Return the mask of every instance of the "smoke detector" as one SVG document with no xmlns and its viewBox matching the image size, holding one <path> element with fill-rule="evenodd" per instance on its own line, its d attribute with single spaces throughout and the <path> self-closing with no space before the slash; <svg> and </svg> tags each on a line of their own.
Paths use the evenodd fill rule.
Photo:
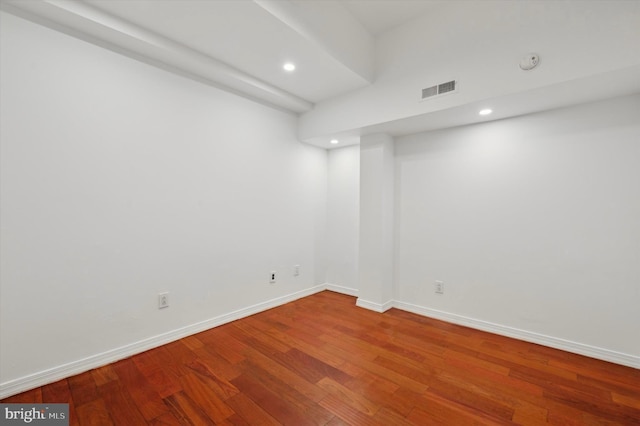
<svg viewBox="0 0 640 426">
<path fill-rule="evenodd" d="M 540 58 L 538 54 L 536 53 L 529 53 L 522 58 L 519 65 L 521 69 L 527 71 L 531 70 L 536 67 L 539 63 L 540 62 Z"/>
</svg>

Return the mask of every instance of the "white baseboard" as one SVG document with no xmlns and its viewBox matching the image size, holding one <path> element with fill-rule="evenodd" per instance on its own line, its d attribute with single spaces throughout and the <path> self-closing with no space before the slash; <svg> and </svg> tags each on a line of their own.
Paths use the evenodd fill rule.
<svg viewBox="0 0 640 426">
<path fill-rule="evenodd" d="M 509 337 L 558 349 L 634 368 L 640 369 L 640 357 L 567 340 L 506 326 L 463 316 L 446 312 L 423 307 L 403 302 L 395 301 L 393 307 L 424 316 L 500 335 Z"/>
<path fill-rule="evenodd" d="M 327 289 L 327 284 L 321 284 L 310 288 L 273 299 L 235 311 L 177 329 L 114 349 L 82 359 L 16 379 L 0 383 L 0 399 L 5 398 L 35 388 L 118 361 L 194 334 L 273 308 L 292 301 Z"/>
<path fill-rule="evenodd" d="M 0 384 L 0 400 L 7 397 L 100 367 L 191 335 L 231 322 L 324 290 L 329 290 L 357 297 L 358 290 L 333 284 L 326 283 L 273 299 L 155 336 L 79 360 L 6 382 Z M 382 313 L 393 307 L 436 319 L 554 348 L 640 369 L 640 357 L 514 328 L 402 302 L 392 300 L 381 304 L 357 298 L 356 306 Z"/>
<path fill-rule="evenodd" d="M 332 291 L 343 294 L 351 296 L 357 297 L 358 293 L 358 289 L 343 286 L 335 284 L 327 283 L 326 284 L 326 289 Z"/>
<path fill-rule="evenodd" d="M 394 307 L 394 301 L 390 300 L 382 304 L 377 303 L 365 300 L 359 297 L 356 302 L 357 306 L 377 312 L 382 313 Z"/>
</svg>

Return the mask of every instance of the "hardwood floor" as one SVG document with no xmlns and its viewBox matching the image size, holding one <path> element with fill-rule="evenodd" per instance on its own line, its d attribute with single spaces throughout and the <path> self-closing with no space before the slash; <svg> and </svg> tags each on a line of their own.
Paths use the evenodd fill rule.
<svg viewBox="0 0 640 426">
<path fill-rule="evenodd" d="M 420 425 L 523 424 L 588 425 L 605 424 L 640 425 L 640 370 L 626 367 L 434 320 L 394 309 L 380 314 L 356 307 L 352 297 L 326 291 L 178 341 L 132 357 L 1 401 L 5 402 L 69 402 L 72 425 L 212 425 Z"/>
</svg>

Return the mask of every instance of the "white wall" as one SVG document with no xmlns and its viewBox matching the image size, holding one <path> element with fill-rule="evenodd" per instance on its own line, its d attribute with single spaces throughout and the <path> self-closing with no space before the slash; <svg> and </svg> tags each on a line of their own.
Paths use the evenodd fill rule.
<svg viewBox="0 0 640 426">
<path fill-rule="evenodd" d="M 446 109 L 487 99 L 549 86 L 640 64 L 640 2 L 620 0 L 590 1 L 483 1 L 444 1 L 431 12 L 378 36 L 376 40 L 376 78 L 373 85 L 316 104 L 314 109 L 301 115 L 299 136 L 304 140 Z M 457 94 L 419 102 L 421 89 L 452 80 L 459 80 L 459 90 Z M 532 72 L 522 72 L 518 66 L 521 57 L 532 51 L 541 54 L 541 65 Z"/>
<path fill-rule="evenodd" d="M 536 337 L 572 348 L 640 367 L 640 339 L 637 334 L 640 318 L 640 95 L 617 99 L 510 119 L 399 138 L 396 143 L 396 240 L 396 298 L 408 309 L 482 326 L 494 324 L 525 337 Z M 445 295 L 435 295 L 433 285 L 435 280 L 445 281 Z"/>
<path fill-rule="evenodd" d="M 296 141 L 296 117 L 163 71 L 2 12 L 1 17 L 1 168 L 0 383 L 5 384 L 120 348 L 191 325 L 276 299 L 306 292 L 325 281 L 327 165 L 327 152 Z M 157 293 L 170 291 L 170 308 L 157 310 Z M 267 284 L 270 270 L 279 271 L 277 285 Z M 301 265 L 301 276 L 292 276 L 295 264 Z"/>
<path fill-rule="evenodd" d="M 350 146 L 329 151 L 328 156 L 327 236 L 327 282 L 331 284 L 331 289 L 356 296 L 358 288 L 358 254 L 359 232 L 359 200 L 360 146 Z"/>
</svg>

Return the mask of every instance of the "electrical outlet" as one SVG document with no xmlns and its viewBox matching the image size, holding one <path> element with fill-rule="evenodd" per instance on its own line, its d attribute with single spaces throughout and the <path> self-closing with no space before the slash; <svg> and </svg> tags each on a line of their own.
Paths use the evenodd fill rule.
<svg viewBox="0 0 640 426">
<path fill-rule="evenodd" d="M 169 294 L 170 293 L 166 292 L 164 293 L 160 293 L 158 296 L 158 309 L 168 308 L 169 306 Z"/>
<path fill-rule="evenodd" d="M 444 283 L 441 281 L 435 281 L 435 287 L 434 285 L 435 293 L 439 294 L 443 294 L 444 292 Z"/>
<path fill-rule="evenodd" d="M 293 270 L 293 276 L 299 276 L 300 274 L 300 265 L 294 265 Z"/>
<path fill-rule="evenodd" d="M 276 271 L 271 271 L 270 276 L 270 280 L 268 281 L 272 284 L 275 284 L 276 282 Z"/>
</svg>

